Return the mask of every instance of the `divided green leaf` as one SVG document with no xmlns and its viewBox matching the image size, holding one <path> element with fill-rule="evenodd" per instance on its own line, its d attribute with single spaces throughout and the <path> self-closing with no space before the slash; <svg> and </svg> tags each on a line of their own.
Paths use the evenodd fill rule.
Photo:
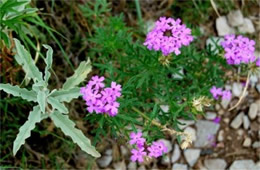
<svg viewBox="0 0 260 170">
<path fill-rule="evenodd" d="M 58 110 L 59 112 L 64 113 L 69 113 L 69 112 L 65 105 L 57 100 L 56 98 L 52 97 L 48 97 L 47 99 L 48 103 L 52 105 L 52 107 Z"/>
<path fill-rule="evenodd" d="M 46 83 L 47 82 L 48 82 L 49 79 L 51 74 L 50 71 L 52 65 L 53 59 L 53 49 L 48 45 L 42 45 L 47 49 L 48 49 L 45 60 L 44 60 L 46 64 L 45 71 L 44 79 Z"/>
</svg>

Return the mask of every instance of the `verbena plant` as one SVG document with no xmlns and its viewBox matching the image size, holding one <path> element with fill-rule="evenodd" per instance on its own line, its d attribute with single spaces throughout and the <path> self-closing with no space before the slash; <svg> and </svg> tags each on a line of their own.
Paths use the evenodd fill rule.
<svg viewBox="0 0 260 170">
<path fill-rule="evenodd" d="M 52 59 L 53 52 L 52 48 L 47 45 L 43 45 L 48 51 L 44 60 L 46 65 L 43 75 L 36 66 L 29 52 L 21 45 L 20 40 L 14 39 L 16 48 L 16 52 L 15 59 L 22 67 L 25 72 L 27 77 L 33 80 L 32 90 L 25 89 L 18 86 L 13 86 L 10 84 L 0 84 L 0 90 L 2 90 L 17 97 L 20 97 L 25 100 L 36 103 L 32 110 L 29 114 L 28 119 L 23 126 L 19 129 L 19 132 L 14 142 L 13 147 L 13 154 L 15 155 L 19 149 L 25 142 L 25 141 L 30 135 L 36 124 L 45 119 L 49 117 L 53 120 L 54 124 L 62 130 L 65 135 L 70 136 L 75 143 L 79 145 L 82 150 L 95 157 L 99 157 L 100 155 L 91 144 L 90 141 L 79 129 L 75 128 L 75 123 L 69 119 L 68 110 L 64 103 L 65 102 L 69 103 L 73 99 L 78 98 L 80 94 L 78 85 L 83 81 L 84 81 L 87 75 L 91 70 L 91 64 L 89 60 L 81 62 L 78 68 L 76 69 L 74 74 L 66 80 L 61 89 L 48 89 L 48 81 L 51 75 L 50 70 L 52 65 L 53 57 Z"/>
</svg>

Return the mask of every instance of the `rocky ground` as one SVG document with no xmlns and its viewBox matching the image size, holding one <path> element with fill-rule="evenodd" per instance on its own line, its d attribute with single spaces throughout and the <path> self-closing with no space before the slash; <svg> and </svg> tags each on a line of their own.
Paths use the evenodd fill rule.
<svg viewBox="0 0 260 170">
<path fill-rule="evenodd" d="M 183 130 L 192 134 L 193 146 L 183 151 L 174 138 L 163 140 L 168 148 L 168 152 L 163 158 L 142 164 L 130 162 L 130 151 L 126 145 L 115 146 L 108 148 L 96 162 L 99 168 L 117 169 L 119 170 L 130 169 L 134 170 L 157 169 L 188 170 L 188 169 L 215 170 L 229 169 L 232 170 L 249 170 L 260 169 L 260 75 L 255 75 L 250 78 L 250 84 L 243 102 L 236 108 L 231 111 L 227 110 L 237 102 L 242 92 L 244 85 L 243 81 L 234 81 L 227 82 L 226 89 L 232 90 L 233 97 L 230 101 L 224 100 L 215 105 L 215 109 L 206 111 L 205 115 L 196 121 L 179 120 L 187 125 L 182 126 Z M 218 36 L 207 40 L 206 43 L 207 45 L 211 44 L 212 48 L 215 48 L 215 42 L 222 39 L 224 35 L 232 33 L 247 33 L 253 35 L 259 33 L 260 29 L 259 20 L 253 17 L 245 18 L 240 10 L 232 11 L 226 16 L 220 16 L 216 19 L 215 24 Z M 260 57 L 257 51 L 256 56 Z"/>
</svg>

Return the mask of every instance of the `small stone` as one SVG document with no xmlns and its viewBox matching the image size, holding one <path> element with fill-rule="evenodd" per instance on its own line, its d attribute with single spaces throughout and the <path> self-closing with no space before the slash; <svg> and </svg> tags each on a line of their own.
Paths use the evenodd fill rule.
<svg viewBox="0 0 260 170">
<path fill-rule="evenodd" d="M 254 162 L 252 161 L 254 160 L 237 160 L 233 162 L 229 169 L 232 170 L 256 170 L 257 168 Z"/>
<path fill-rule="evenodd" d="M 244 134 L 244 130 L 243 129 L 239 129 L 238 131 L 237 129 L 237 133 L 240 137 L 241 136 Z"/>
<path fill-rule="evenodd" d="M 250 126 L 250 121 L 247 115 L 244 115 L 243 118 L 243 126 L 246 131 Z"/>
<path fill-rule="evenodd" d="M 108 166 L 111 162 L 112 160 L 112 156 L 110 155 L 107 155 L 103 156 L 99 159 L 97 161 L 98 165 L 102 168 L 104 168 Z"/>
<path fill-rule="evenodd" d="M 216 46 L 216 45 L 220 46 L 222 41 L 225 39 L 221 37 L 211 37 L 207 39 L 206 42 L 206 46 L 210 46 L 210 49 L 212 52 L 213 50 L 216 55 L 219 51 L 219 50 Z"/>
<path fill-rule="evenodd" d="M 112 149 L 109 149 L 105 151 L 105 155 L 112 155 L 112 151 L 113 153 Z"/>
<path fill-rule="evenodd" d="M 130 162 L 127 167 L 129 170 L 136 170 L 137 169 L 137 165 L 136 162 Z"/>
<path fill-rule="evenodd" d="M 227 109 L 232 99 L 233 98 L 229 99 L 221 99 L 221 104 L 224 109 Z"/>
<path fill-rule="evenodd" d="M 175 144 L 173 153 L 171 158 L 171 162 L 174 163 L 180 158 L 181 154 L 181 152 L 178 144 Z"/>
<path fill-rule="evenodd" d="M 206 112 L 205 118 L 208 120 L 212 120 L 216 118 L 216 113 L 212 112 Z"/>
<path fill-rule="evenodd" d="M 232 128 L 237 129 L 241 126 L 243 120 L 244 112 L 239 113 L 233 120 L 232 119 L 231 126 Z"/>
<path fill-rule="evenodd" d="M 125 146 L 121 145 L 120 148 L 122 156 L 127 156 L 128 154 L 128 150 Z"/>
<path fill-rule="evenodd" d="M 228 25 L 227 18 L 224 16 L 220 16 L 222 17 L 218 17 L 216 20 L 216 28 L 219 36 L 224 36 L 228 34 L 234 34 L 235 32 L 235 30 L 231 27 Z"/>
<path fill-rule="evenodd" d="M 161 163 L 164 165 L 169 165 L 171 161 L 170 158 L 171 157 L 167 154 L 163 156 L 161 160 Z"/>
<path fill-rule="evenodd" d="M 230 119 L 228 118 L 224 118 L 223 121 L 228 124 L 230 121 Z"/>
<path fill-rule="evenodd" d="M 244 140 L 243 145 L 245 147 L 250 147 L 252 142 L 251 138 L 248 137 Z"/>
<path fill-rule="evenodd" d="M 199 149 L 188 149 L 184 151 L 184 155 L 186 160 L 191 167 L 193 167 L 197 161 L 200 155 L 201 150 Z"/>
<path fill-rule="evenodd" d="M 197 134 L 197 140 L 195 142 L 195 147 L 204 147 L 211 143 L 210 142 L 208 139 L 209 136 L 214 136 L 217 132 L 220 126 L 220 125 L 215 123 L 211 121 L 200 120 L 196 122 Z"/>
<path fill-rule="evenodd" d="M 255 141 L 252 146 L 254 148 L 260 148 L 260 141 Z"/>
<path fill-rule="evenodd" d="M 224 130 L 220 130 L 218 135 L 217 140 L 220 142 L 224 140 Z"/>
<path fill-rule="evenodd" d="M 169 105 L 160 105 L 160 109 L 161 108 L 163 112 L 167 113 L 169 110 Z"/>
<path fill-rule="evenodd" d="M 175 163 L 174 165 L 173 163 L 172 170 L 188 170 L 188 166 L 185 164 Z"/>
<path fill-rule="evenodd" d="M 186 127 L 188 128 L 185 128 L 184 132 L 185 132 L 191 135 L 191 140 L 194 142 L 196 139 L 196 130 L 195 129 L 191 127 Z"/>
<path fill-rule="evenodd" d="M 239 26 L 238 28 L 239 32 L 244 33 L 254 33 L 255 31 L 254 25 L 253 25 L 252 21 L 248 18 L 244 18 L 244 22 L 243 25 Z"/>
<path fill-rule="evenodd" d="M 209 160 L 205 160 L 204 163 L 207 169 L 212 170 L 225 170 L 227 165 L 226 161 L 223 159 L 207 159 Z"/>
<path fill-rule="evenodd" d="M 219 104 L 217 103 L 215 106 L 215 108 L 217 111 L 221 108 Z"/>
<path fill-rule="evenodd" d="M 164 139 L 160 139 L 161 142 L 162 140 L 167 148 L 167 152 L 165 153 L 168 153 L 172 151 L 172 143 L 168 140 Z"/>
<path fill-rule="evenodd" d="M 146 170 L 146 169 L 144 165 L 140 166 L 137 170 Z"/>
<path fill-rule="evenodd" d="M 252 103 L 249 108 L 249 110 L 248 114 L 251 120 L 255 119 L 257 115 L 258 109 L 258 105 L 256 103 Z"/>
<path fill-rule="evenodd" d="M 178 119 L 178 121 L 182 124 L 184 125 L 179 125 L 179 128 L 182 130 L 186 128 L 188 126 L 195 124 L 195 121 L 193 120 L 188 120 Z"/>
<path fill-rule="evenodd" d="M 258 78 L 256 74 L 255 76 L 254 74 L 250 76 L 250 82 L 249 83 L 251 87 L 255 87 L 257 82 L 258 82 Z"/>
<path fill-rule="evenodd" d="M 260 84 L 258 84 L 257 83 L 256 88 L 259 94 L 260 92 Z"/>
<path fill-rule="evenodd" d="M 228 21 L 231 26 L 234 27 L 241 25 L 244 23 L 244 18 L 240 10 L 234 10 L 236 11 L 231 11 L 227 16 Z"/>
<path fill-rule="evenodd" d="M 219 115 L 222 115 L 226 112 L 222 109 L 220 109 L 218 112 Z"/>
<path fill-rule="evenodd" d="M 237 97 L 239 97 L 241 95 L 243 88 L 242 84 L 240 83 L 235 83 L 237 82 L 233 83 L 232 88 L 232 94 Z"/>
<path fill-rule="evenodd" d="M 126 170 L 126 166 L 124 161 L 116 163 L 113 165 L 113 166 L 115 170 Z"/>
</svg>

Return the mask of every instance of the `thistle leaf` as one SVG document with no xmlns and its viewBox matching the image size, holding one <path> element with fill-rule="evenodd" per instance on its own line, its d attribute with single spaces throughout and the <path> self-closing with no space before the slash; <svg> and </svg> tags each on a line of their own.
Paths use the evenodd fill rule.
<svg viewBox="0 0 260 170">
<path fill-rule="evenodd" d="M 28 120 L 23 124 L 19 130 L 19 132 L 14 142 L 13 147 L 13 153 L 15 156 L 20 147 L 24 144 L 26 139 L 31 136 L 31 129 L 32 131 L 35 127 L 35 124 L 40 122 L 44 117 L 42 117 L 41 113 L 40 108 L 39 106 L 35 106 L 31 112 L 29 114 Z"/>
<path fill-rule="evenodd" d="M 37 101 L 40 107 L 41 112 L 44 113 L 45 113 L 46 101 L 46 93 L 43 91 L 39 91 L 37 95 Z"/>
<path fill-rule="evenodd" d="M 52 107 L 58 110 L 59 112 L 64 113 L 69 113 L 68 110 L 65 105 L 57 100 L 56 98 L 48 96 L 50 97 L 47 98 L 47 102 L 52 105 Z"/>
<path fill-rule="evenodd" d="M 21 65 L 26 74 L 26 77 L 32 78 L 34 81 L 35 83 L 35 80 L 39 80 L 38 81 L 42 80 L 42 74 L 36 66 L 29 52 L 25 49 L 23 45 L 21 45 L 20 41 L 14 38 L 15 43 L 16 47 L 17 53 L 15 56 L 16 61 Z"/>
<path fill-rule="evenodd" d="M 64 115 L 56 111 L 55 111 L 50 115 L 51 119 L 55 122 L 53 123 L 62 130 L 64 134 L 71 137 L 74 143 L 78 144 L 81 149 L 94 157 L 99 157 L 101 156 L 99 152 L 96 151 L 95 147 L 92 146 L 90 140 L 86 137 L 84 135 L 79 129 L 75 128 L 75 123 L 69 119 L 70 118 L 66 115 Z"/>
<path fill-rule="evenodd" d="M 78 98 L 80 95 L 80 89 L 79 87 L 76 87 L 66 90 L 63 89 L 53 92 L 50 96 L 55 98 L 56 99 L 60 102 L 69 102 L 73 99 Z"/>
<path fill-rule="evenodd" d="M 21 98 L 26 100 L 29 101 L 35 101 L 33 102 L 37 101 L 37 96 L 35 92 L 34 91 L 30 91 L 24 88 L 20 88 L 19 86 L 13 86 L 9 84 L 0 84 L 0 90 L 6 91 L 5 92 L 14 95 L 12 96 L 21 97 Z"/>
<path fill-rule="evenodd" d="M 42 45 L 47 49 L 49 50 L 47 51 L 45 60 L 44 60 L 46 64 L 45 71 L 44 79 L 46 83 L 47 82 L 48 82 L 49 79 L 51 74 L 49 70 L 50 70 L 52 65 L 53 59 L 53 49 L 48 45 Z"/>
<path fill-rule="evenodd" d="M 75 87 L 83 81 L 84 81 L 87 76 L 87 75 L 92 69 L 90 60 L 86 61 L 88 62 L 85 61 L 81 62 L 78 68 L 76 69 L 74 74 L 66 80 L 66 81 L 63 85 L 63 90 L 67 90 Z"/>
</svg>

